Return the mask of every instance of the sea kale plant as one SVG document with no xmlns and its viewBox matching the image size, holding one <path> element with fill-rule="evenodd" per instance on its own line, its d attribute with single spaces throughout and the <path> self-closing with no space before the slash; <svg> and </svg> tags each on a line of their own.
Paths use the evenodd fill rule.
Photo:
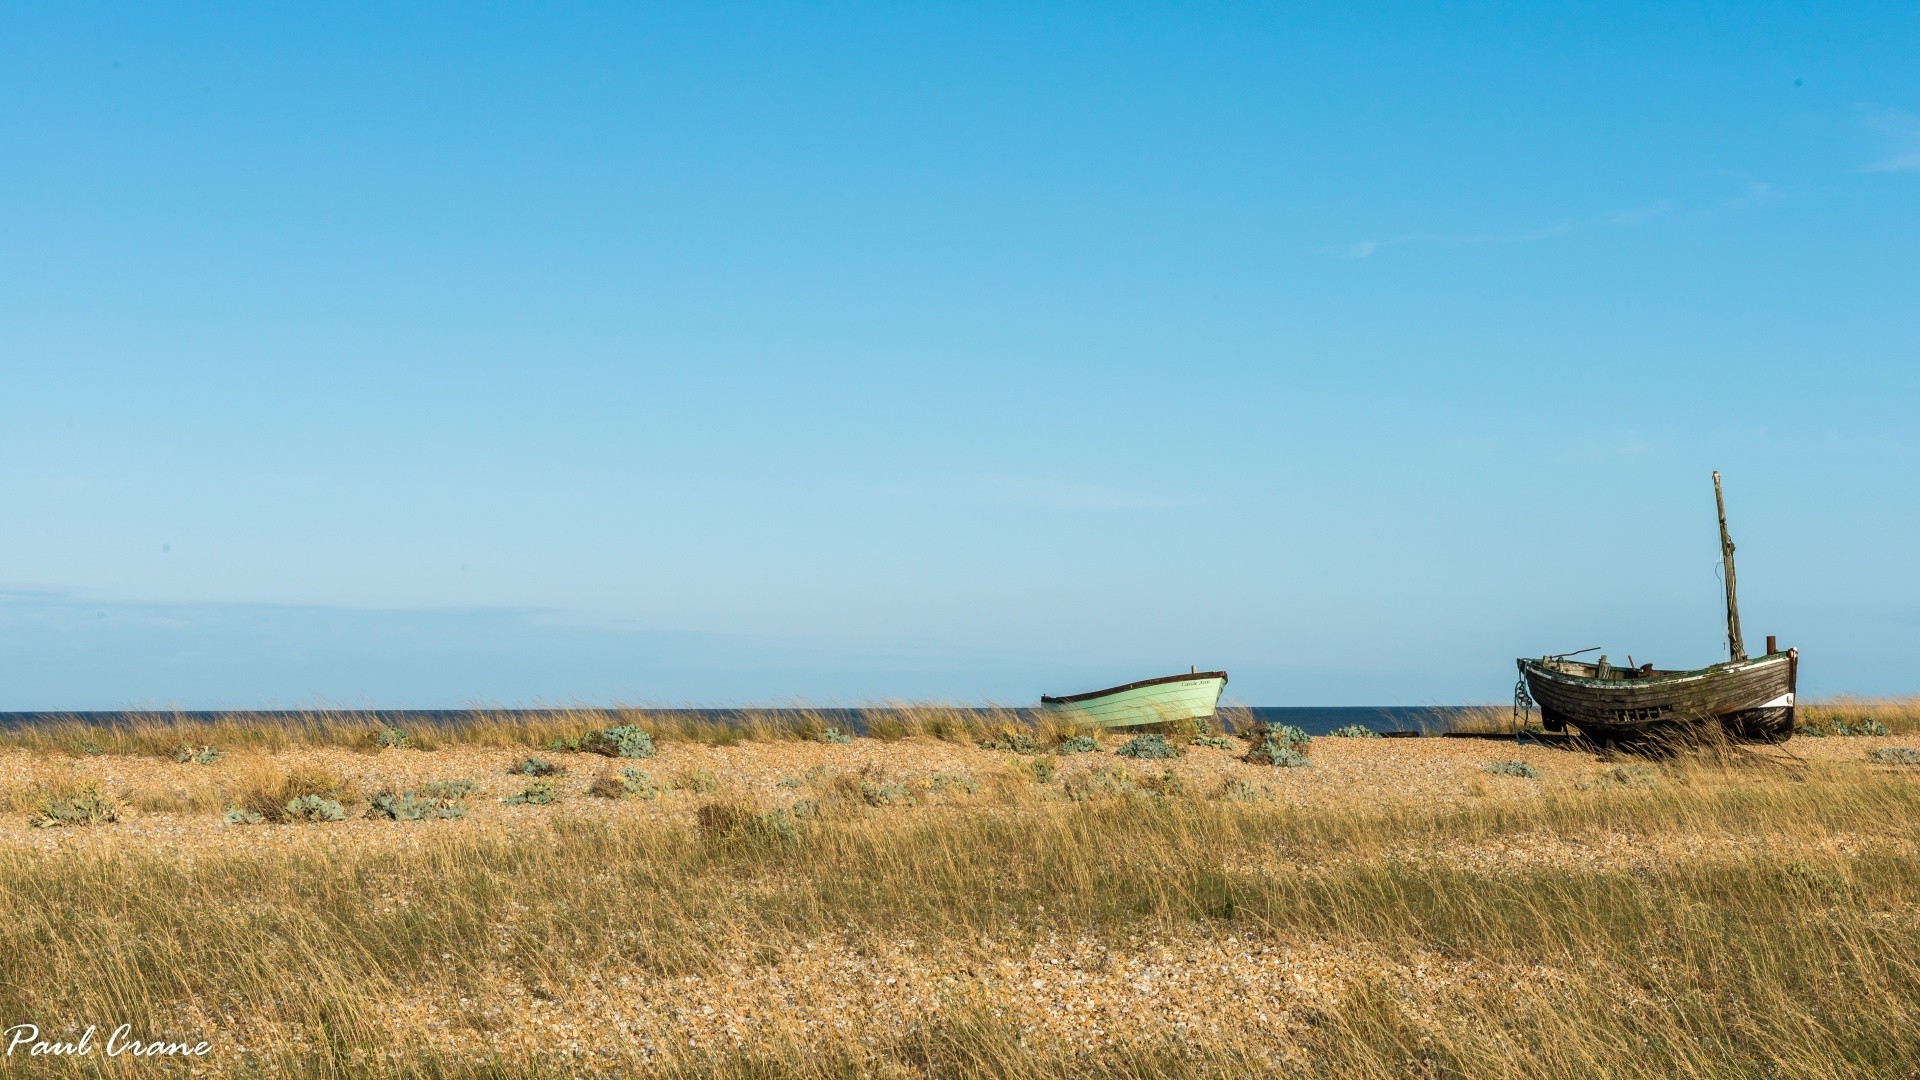
<svg viewBox="0 0 1920 1080">
<path fill-rule="evenodd" d="M 509 773 L 537 777 L 557 775 L 565 772 L 565 768 L 543 758 L 530 756 L 512 767 Z"/>
<path fill-rule="evenodd" d="M 114 799 L 100 792 L 96 787 L 90 785 L 83 788 L 51 795 L 41 801 L 29 821 L 30 826 L 42 828 L 100 825 L 118 822 L 120 814 L 119 805 Z"/>
<path fill-rule="evenodd" d="M 1486 772 L 1496 775 L 1532 779 L 1538 777 L 1538 771 L 1531 765 L 1525 762 L 1516 760 L 1506 760 L 1489 763 L 1485 767 Z"/>
<path fill-rule="evenodd" d="M 288 801 L 284 808 L 285 820 L 297 822 L 336 822 L 346 820 L 346 811 L 338 801 L 318 794 L 304 794 Z"/>
<path fill-rule="evenodd" d="M 589 788 L 589 794 L 602 798 L 621 799 L 630 797 L 650 800 L 659 798 L 659 787 L 650 775 L 631 767 L 623 767 L 616 773 L 605 774 L 597 778 Z"/>
<path fill-rule="evenodd" d="M 1301 729 L 1288 724 L 1270 728 L 1256 728 L 1253 733 L 1252 745 L 1244 759 L 1249 763 L 1290 768 L 1306 767 L 1310 765 L 1304 753 L 1313 740 Z"/>
<path fill-rule="evenodd" d="M 1372 739 L 1381 737 L 1377 732 L 1361 724 L 1350 724 L 1326 733 L 1331 737 Z"/>
<path fill-rule="evenodd" d="M 466 813 L 465 799 L 473 788 L 471 781 L 432 782 L 416 790 L 400 792 L 384 791 L 372 796 L 367 813 L 368 818 L 405 821 L 460 818 Z"/>
<path fill-rule="evenodd" d="M 621 725 L 590 732 L 580 738 L 578 745 L 579 750 L 610 757 L 629 758 L 650 758 L 656 755 L 654 740 L 646 731 L 631 725 Z"/>
<path fill-rule="evenodd" d="M 412 740 L 408 733 L 395 726 L 384 726 L 376 733 L 374 741 L 376 749 L 404 749 L 412 746 Z"/>
<path fill-rule="evenodd" d="M 531 780 L 522 791 L 507 798 L 505 802 L 511 805 L 547 805 L 559 800 L 559 792 L 553 780 L 542 777 Z"/>
<path fill-rule="evenodd" d="M 1874 764 L 1895 765 L 1920 765 L 1920 749 L 1902 746 L 1877 748 L 1868 754 L 1868 760 Z"/>
<path fill-rule="evenodd" d="M 1191 741 L 1191 745 L 1207 748 L 1229 750 L 1238 749 L 1239 743 L 1235 740 L 1226 736 L 1206 734 L 1193 737 Z"/>
<path fill-rule="evenodd" d="M 224 755 L 221 750 L 210 746 L 193 746 L 189 745 L 180 747 L 175 755 L 175 761 L 179 763 L 189 763 L 201 765 L 210 765 L 221 759 Z"/>
<path fill-rule="evenodd" d="M 980 741 L 979 745 L 984 749 L 1004 751 L 1020 754 L 1034 754 L 1039 752 L 1040 748 L 1032 733 L 1010 726 L 1003 726 L 987 738 Z"/>
<path fill-rule="evenodd" d="M 1167 759 L 1182 756 L 1180 748 L 1167 740 L 1162 734 L 1142 734 L 1134 737 L 1113 752 L 1116 756 L 1140 759 Z"/>
<path fill-rule="evenodd" d="M 837 726 L 828 726 L 820 734 L 817 740 L 823 743 L 834 745 L 844 745 L 852 743 L 852 737 Z"/>
<path fill-rule="evenodd" d="M 1100 744 L 1095 736 L 1087 734 L 1080 734 L 1061 740 L 1055 750 L 1060 755 L 1069 755 L 1083 753 L 1095 753 L 1100 752 Z"/>
</svg>

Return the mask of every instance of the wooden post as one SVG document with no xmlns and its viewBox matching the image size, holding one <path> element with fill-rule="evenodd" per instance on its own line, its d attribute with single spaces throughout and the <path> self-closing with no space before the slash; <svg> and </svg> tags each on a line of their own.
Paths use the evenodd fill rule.
<svg viewBox="0 0 1920 1080">
<path fill-rule="evenodd" d="M 1712 475 L 1714 482 L 1724 565 L 1728 637 L 1731 660 L 1738 662 L 1747 659 L 1742 638 L 1738 611 L 1734 554 L 1735 546 L 1728 532 L 1720 474 L 1715 470 Z"/>
</svg>

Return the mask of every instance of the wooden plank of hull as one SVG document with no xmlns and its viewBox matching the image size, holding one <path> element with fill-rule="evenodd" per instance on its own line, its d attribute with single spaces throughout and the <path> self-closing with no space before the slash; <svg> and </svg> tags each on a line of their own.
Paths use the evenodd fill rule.
<svg viewBox="0 0 1920 1080">
<path fill-rule="evenodd" d="M 1210 673 L 1199 676 L 1150 681 L 1108 691 L 1076 696 L 1072 700 L 1043 698 L 1043 707 L 1064 718 L 1105 727 L 1119 727 L 1202 719 L 1213 717 L 1227 680 L 1223 674 Z"/>
<path fill-rule="evenodd" d="M 1787 710 L 1785 722 L 1790 731 L 1797 669 L 1797 653 L 1788 652 L 1645 679 L 1599 680 L 1552 670 L 1537 660 L 1522 659 L 1518 663 L 1534 701 L 1549 715 L 1576 725 L 1590 734 L 1619 734 L 1714 718 L 1738 718 L 1767 711 Z"/>
</svg>

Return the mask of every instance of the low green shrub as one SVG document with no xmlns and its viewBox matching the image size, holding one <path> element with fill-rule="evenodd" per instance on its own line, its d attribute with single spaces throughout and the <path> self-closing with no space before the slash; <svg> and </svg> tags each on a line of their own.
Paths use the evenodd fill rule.
<svg viewBox="0 0 1920 1080">
<path fill-rule="evenodd" d="M 820 734 L 817 740 L 823 743 L 835 745 L 844 745 L 849 744 L 853 741 L 851 736 L 836 726 L 826 727 Z"/>
<path fill-rule="evenodd" d="M 590 732 L 578 739 L 578 747 L 580 751 L 621 758 L 652 758 L 656 752 L 654 741 L 646 731 L 631 725 L 620 725 Z"/>
<path fill-rule="evenodd" d="M 905 784 L 895 781 L 882 781 L 862 777 L 859 783 L 860 796 L 869 806 L 878 807 L 906 804 L 913 802 L 912 790 Z"/>
<path fill-rule="evenodd" d="M 958 774 L 942 773 L 932 777 L 929 782 L 929 788 L 936 792 L 957 791 L 969 794 L 976 793 L 979 788 L 979 784 L 970 777 Z"/>
<path fill-rule="evenodd" d="M 406 731 L 394 726 L 385 726 L 378 730 L 374 738 L 375 749 L 404 749 L 413 746 L 413 741 Z"/>
<path fill-rule="evenodd" d="M 266 817 L 257 811 L 243 807 L 235 806 L 230 806 L 224 814 L 223 819 L 226 824 L 235 825 L 249 825 L 260 824 L 266 821 Z"/>
<path fill-rule="evenodd" d="M 385 791 L 375 794 L 370 801 L 366 816 L 370 818 L 400 821 L 459 818 L 466 814 L 465 798 L 472 790 L 472 782 L 464 781 L 430 783 L 415 791 Z"/>
<path fill-rule="evenodd" d="M 1077 801 L 1106 796 L 1136 796 L 1145 794 L 1135 780 L 1132 774 L 1122 765 L 1114 764 L 1101 766 L 1086 773 L 1071 775 L 1062 783 L 1063 792 L 1070 798 Z"/>
<path fill-rule="evenodd" d="M 118 822 L 120 815 L 120 807 L 117 801 L 101 792 L 95 786 L 89 785 L 82 788 L 53 794 L 41 800 L 28 821 L 31 826 L 39 828 L 89 826 Z"/>
<path fill-rule="evenodd" d="M 1240 745 L 1238 741 L 1227 736 L 1213 735 L 1202 735 L 1192 738 L 1191 745 L 1200 747 L 1227 750 L 1237 749 Z"/>
<path fill-rule="evenodd" d="M 544 805 L 553 803 L 559 800 L 559 792 L 554 782 L 548 778 L 535 778 L 528 783 L 522 791 L 507 798 L 505 802 L 511 805 Z"/>
<path fill-rule="evenodd" d="M 1350 724 L 1334 730 L 1327 733 L 1329 737 L 1350 738 L 1380 738 L 1381 736 L 1375 730 L 1360 724 Z"/>
<path fill-rule="evenodd" d="M 1056 746 L 1055 751 L 1061 755 L 1070 755 L 1082 753 L 1095 753 L 1100 752 L 1100 745 L 1098 739 L 1093 735 L 1081 734 L 1064 739 Z"/>
<path fill-rule="evenodd" d="M 565 768 L 543 758 L 531 756 L 511 767 L 508 773 L 539 777 L 557 775 L 565 772 Z"/>
<path fill-rule="evenodd" d="M 1026 755 L 1038 753 L 1040 749 L 1038 742 L 1030 732 L 1009 726 L 1003 726 L 991 736 L 978 742 L 981 748 L 1008 752 Z"/>
<path fill-rule="evenodd" d="M 210 765 L 221 759 L 224 755 L 222 751 L 210 746 L 181 746 L 175 755 L 175 761 L 179 763 L 189 763 L 201 765 Z"/>
<path fill-rule="evenodd" d="M 1892 765 L 1920 765 L 1920 749 L 1902 746 L 1876 748 L 1866 756 L 1869 761 L 1877 764 Z"/>
<path fill-rule="evenodd" d="M 1142 734 L 1134 737 L 1113 752 L 1116 756 L 1139 759 L 1167 759 L 1181 756 L 1181 749 L 1159 734 Z"/>
<path fill-rule="evenodd" d="M 1282 725 L 1277 727 L 1256 729 L 1251 747 L 1243 760 L 1255 764 L 1292 768 L 1311 766 L 1304 753 L 1313 741 L 1302 729 L 1289 725 Z"/>
<path fill-rule="evenodd" d="M 285 820 L 292 822 L 336 822 L 345 820 L 347 814 L 339 801 L 316 794 L 299 795 L 284 805 Z"/>
<path fill-rule="evenodd" d="M 1147 793 L 1164 798 L 1182 797 L 1190 793 L 1189 785 L 1180 777 L 1170 769 L 1164 769 L 1158 774 L 1138 781 L 1138 786 Z"/>
<path fill-rule="evenodd" d="M 658 799 L 659 787 L 650 775 L 630 767 L 624 767 L 617 773 L 605 774 L 597 778 L 589 788 L 589 794 L 599 797 L 617 799 L 627 798 Z"/>
<path fill-rule="evenodd" d="M 1034 782 L 1041 785 L 1049 785 L 1057 773 L 1057 759 L 1052 757 L 1036 757 L 1027 763 L 1027 768 Z"/>
<path fill-rule="evenodd" d="M 1516 760 L 1505 760 L 1485 764 L 1484 769 L 1491 774 L 1511 777 L 1532 779 L 1538 777 L 1538 771 L 1531 765 L 1525 762 Z"/>
</svg>

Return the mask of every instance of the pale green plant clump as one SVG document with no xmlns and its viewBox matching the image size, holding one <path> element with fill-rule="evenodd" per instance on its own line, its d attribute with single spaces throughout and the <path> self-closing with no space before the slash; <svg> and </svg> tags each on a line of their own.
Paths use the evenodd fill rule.
<svg viewBox="0 0 1920 1080">
<path fill-rule="evenodd" d="M 1115 756 L 1139 759 L 1167 759 L 1180 757 L 1182 752 L 1178 746 L 1168 741 L 1164 735 L 1156 734 L 1142 734 L 1134 737 L 1114 751 Z"/>
<path fill-rule="evenodd" d="M 402 821 L 460 818 L 466 814 L 466 800 L 474 786 L 470 780 L 431 782 L 416 790 L 400 792 L 386 791 L 377 794 L 371 799 L 367 813 L 368 818 Z"/>
<path fill-rule="evenodd" d="M 935 792 L 957 791 L 968 794 L 977 793 L 980 785 L 970 777 L 961 774 L 941 773 L 932 777 L 929 782 L 929 788 Z"/>
<path fill-rule="evenodd" d="M 616 773 L 605 774 L 597 778 L 589 788 L 589 794 L 597 797 L 614 799 L 637 798 L 648 800 L 658 799 L 660 788 L 651 775 L 631 767 L 623 767 Z"/>
<path fill-rule="evenodd" d="M 620 725 L 590 732 L 578 739 L 578 747 L 580 751 L 621 758 L 653 758 L 656 752 L 653 738 L 645 731 L 633 725 Z"/>
<path fill-rule="evenodd" d="M 1312 740 L 1302 729 L 1287 724 L 1268 729 L 1255 729 L 1253 744 L 1243 759 L 1249 763 L 1287 768 L 1309 767 L 1310 763 L 1304 755 Z"/>
<path fill-rule="evenodd" d="M 1376 739 L 1381 737 L 1378 732 L 1364 725 L 1358 724 L 1350 724 L 1334 730 L 1327 733 L 1329 737 L 1348 738 Z"/>
<path fill-rule="evenodd" d="M 1038 753 L 1041 749 L 1036 739 L 1028 732 L 1008 725 L 1002 727 L 980 742 L 981 748 L 1008 752 L 1026 755 Z"/>
<path fill-rule="evenodd" d="M 102 825 L 117 822 L 120 816 L 120 807 L 116 800 L 90 785 L 80 789 L 51 795 L 41 801 L 29 819 L 29 825 L 40 828 Z"/>
<path fill-rule="evenodd" d="M 317 794 L 305 794 L 291 800 L 284 806 L 285 820 L 292 822 L 336 822 L 346 820 L 345 808 L 336 800 Z"/>
<path fill-rule="evenodd" d="M 1063 739 L 1055 748 L 1056 753 L 1064 756 L 1082 753 L 1095 753 L 1100 752 L 1101 748 L 1098 740 L 1095 736 L 1087 734 L 1080 734 Z"/>
<path fill-rule="evenodd" d="M 210 746 L 189 746 L 181 746 L 173 758 L 176 762 L 186 764 L 210 765 L 220 760 L 224 755 L 222 751 Z"/>
<path fill-rule="evenodd" d="M 852 737 L 837 726 L 829 726 L 820 733 L 819 738 L 820 742 L 832 745 L 846 745 L 852 742 Z"/>
<path fill-rule="evenodd" d="M 1525 762 L 1514 760 L 1505 760 L 1485 764 L 1485 771 L 1492 774 L 1511 777 L 1532 779 L 1537 778 L 1539 774 L 1535 767 Z"/>
<path fill-rule="evenodd" d="M 1238 749 L 1239 743 L 1235 740 L 1226 736 L 1206 734 L 1195 736 L 1191 741 L 1191 745 L 1207 748 L 1227 750 Z"/>
<path fill-rule="evenodd" d="M 1920 749 L 1902 746 L 1879 748 L 1869 753 L 1868 760 L 1876 764 L 1895 765 L 1920 765 Z"/>
<path fill-rule="evenodd" d="M 1265 787 L 1240 778 L 1230 778 L 1224 782 L 1213 796 L 1219 800 L 1231 802 L 1257 802 L 1271 797 L 1271 791 Z"/>
<path fill-rule="evenodd" d="M 410 748 L 413 744 L 413 740 L 407 732 L 395 726 L 387 726 L 380 729 L 375 735 L 374 744 L 377 749 L 401 749 Z"/>
<path fill-rule="evenodd" d="M 546 805 L 558 801 L 560 797 L 557 787 L 553 780 L 542 777 L 531 780 L 522 791 L 507 798 L 505 802 L 511 805 Z"/>
<path fill-rule="evenodd" d="M 510 773 L 536 777 L 557 775 L 565 772 L 564 767 L 538 756 L 531 756 L 515 764 L 509 771 Z"/>
<path fill-rule="evenodd" d="M 1823 737 L 1827 736 L 1848 737 L 1877 737 L 1889 735 L 1889 729 L 1877 719 L 1865 715 L 1851 720 L 1841 716 L 1833 716 L 1821 721 L 1802 722 L 1796 725 L 1796 733 L 1806 737 Z"/>
</svg>

